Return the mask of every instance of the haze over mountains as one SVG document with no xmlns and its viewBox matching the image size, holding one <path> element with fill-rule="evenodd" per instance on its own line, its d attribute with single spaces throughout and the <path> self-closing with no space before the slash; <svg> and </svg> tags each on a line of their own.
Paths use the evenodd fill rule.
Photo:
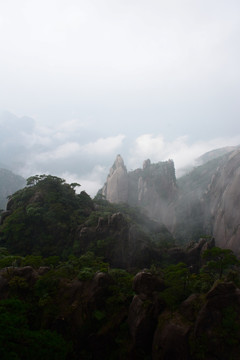
<svg viewBox="0 0 240 360">
<path fill-rule="evenodd" d="M 240 151 L 238 146 L 230 146 L 212 150 L 195 159 L 198 166 L 188 168 L 188 172 L 184 176 L 177 178 L 174 160 L 161 161 L 153 164 L 149 159 L 144 161 L 142 169 L 128 171 L 122 158 L 119 154 L 110 171 L 106 182 L 100 193 L 111 203 L 126 203 L 132 206 L 138 206 L 143 209 L 149 217 L 166 226 L 171 233 L 180 241 L 196 240 L 203 235 L 214 235 L 217 245 L 230 248 L 237 252 L 239 251 L 238 237 L 240 221 L 237 210 L 240 193 L 238 189 L 239 177 L 238 170 L 240 166 Z M 67 170 L 80 168 L 81 175 L 82 167 L 76 159 L 76 155 L 72 155 L 71 164 L 67 163 L 69 159 L 65 152 L 66 148 L 62 146 L 62 153 L 52 147 L 52 153 L 45 151 L 47 145 L 51 137 L 36 138 L 34 121 L 26 117 L 22 118 L 20 127 L 14 126 L 19 119 L 8 113 L 2 117 L 1 146 L 10 151 L 2 152 L 4 160 L 8 165 L 1 170 L 1 187 L 0 191 L 1 199 L 1 208 L 5 208 L 8 196 L 25 185 L 23 178 L 10 172 L 6 167 L 11 167 L 17 174 L 27 168 L 31 157 L 35 158 L 38 165 L 44 160 L 50 170 L 58 172 L 61 167 L 63 176 L 69 174 Z M 31 144 L 25 142 L 28 136 L 33 139 Z M 14 133 L 13 128 L 19 136 L 14 138 Z M 29 147 L 33 153 L 26 150 Z M 97 181 L 101 183 L 101 176 Z M 46 157 L 45 161 L 43 153 Z"/>
<path fill-rule="evenodd" d="M 180 239 L 190 240 L 208 232 L 214 235 L 222 246 L 229 247 L 238 252 L 237 238 L 238 234 L 238 217 L 232 215 L 238 212 L 231 212 L 232 207 L 238 206 L 230 198 L 238 196 L 237 182 L 238 154 L 237 147 L 232 145 L 200 153 L 201 149 L 209 149 L 210 143 L 187 146 L 184 140 L 174 143 L 164 143 L 163 139 L 149 135 L 145 135 L 137 139 L 133 146 L 128 148 L 124 142 L 124 135 L 99 139 L 97 131 L 93 133 L 77 121 L 71 121 L 54 128 L 39 126 L 35 120 L 25 116 L 20 118 L 8 112 L 2 112 L 0 118 L 0 128 L 1 168 L 10 170 L 25 177 L 44 173 L 57 175 L 69 182 L 77 182 L 81 184 L 81 190 L 86 190 L 91 196 L 95 196 L 98 189 L 102 188 L 108 171 L 107 165 L 114 157 L 117 150 L 123 150 L 123 158 L 127 158 L 127 166 L 131 165 L 129 173 L 121 156 L 117 157 L 102 193 L 111 202 L 117 203 L 122 202 L 144 207 L 150 217 L 166 225 L 171 232 Z M 24 185 L 24 180 L 16 176 L 12 184 L 13 175 L 4 170 L 2 174 L 2 183 L 7 182 L 3 178 L 9 175 L 8 185 L 1 186 L 1 208 L 6 208 L 6 197 Z M 144 155 L 153 155 L 145 162 L 142 170 L 137 166 Z M 227 171 L 236 175 L 229 179 Z M 214 219 L 209 226 L 209 218 Z M 176 159 L 172 157 L 166 155 L 176 155 Z M 96 139 L 89 142 L 85 142 L 89 139 Z M 182 177 L 184 172 L 188 174 Z"/>
<path fill-rule="evenodd" d="M 240 223 L 239 206 L 240 192 L 239 187 L 240 151 L 239 147 L 230 147 L 223 149 L 216 150 L 201 156 L 202 165 L 195 168 L 183 177 L 176 179 L 173 160 L 151 164 L 150 160 L 146 160 L 143 164 L 143 168 L 128 172 L 120 155 L 118 155 L 110 171 L 105 184 L 99 193 L 111 203 L 127 203 L 132 206 L 138 206 L 143 209 L 148 216 L 158 222 L 163 223 L 176 238 L 184 242 L 194 240 L 206 235 L 214 237 L 218 246 L 232 249 L 238 253 L 240 249 L 239 237 L 240 233 Z"/>
<path fill-rule="evenodd" d="M 103 126 L 92 127 L 91 122 L 84 122 L 75 117 L 67 121 L 56 124 L 51 123 L 45 124 L 27 116 L 20 117 L 6 111 L 0 113 L 0 159 L 1 167 L 11 170 L 25 178 L 35 174 L 54 174 L 63 178 L 70 182 L 77 182 L 81 184 L 81 190 L 85 190 L 93 197 L 102 186 L 117 152 L 121 154 L 129 170 L 141 167 L 143 161 L 149 158 L 154 163 L 170 159 L 174 160 L 177 178 L 193 167 L 197 158 L 210 150 L 222 147 L 238 145 L 240 141 L 240 137 L 212 138 L 211 140 L 192 142 L 190 138 L 185 136 L 173 139 L 165 139 L 161 132 L 153 134 L 154 128 L 145 126 L 145 132 L 139 133 L 136 127 L 136 133 L 129 133 L 128 127 L 121 134 L 117 128 L 114 132 Z"/>
</svg>

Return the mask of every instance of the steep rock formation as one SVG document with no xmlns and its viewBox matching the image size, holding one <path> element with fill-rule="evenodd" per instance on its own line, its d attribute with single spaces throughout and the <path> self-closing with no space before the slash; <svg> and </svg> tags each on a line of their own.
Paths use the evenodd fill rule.
<svg viewBox="0 0 240 360">
<path fill-rule="evenodd" d="M 219 157 L 193 169 L 192 171 L 178 179 L 177 180 L 178 191 L 175 203 L 175 218 L 172 218 L 171 230 L 177 239 L 184 241 L 196 240 L 204 234 L 212 234 L 211 222 L 208 216 L 206 217 L 208 211 L 208 207 L 206 194 L 208 190 L 213 178 L 218 170 L 220 168 L 225 164 L 226 158 L 224 155 L 223 157 Z"/>
<path fill-rule="evenodd" d="M 212 225 L 212 231 L 213 235 L 216 239 L 216 244 L 221 247 L 230 248 L 239 254 L 240 248 L 240 244 L 239 240 L 240 236 L 240 213 L 239 209 L 240 199 L 240 190 L 239 186 L 240 180 L 240 151 L 236 150 L 228 155 L 227 160 L 223 165 L 218 168 L 212 179 L 211 183 L 205 196 L 205 203 L 208 209 L 205 210 L 206 225 L 210 221 Z"/>
<path fill-rule="evenodd" d="M 110 170 L 107 180 L 107 182 L 104 187 L 102 191 L 103 194 L 109 202 L 114 203 L 127 203 L 128 195 L 128 177 L 127 170 L 124 164 L 122 157 L 118 154 L 117 157 L 113 165 Z"/>
<path fill-rule="evenodd" d="M 168 226 L 170 217 L 174 216 L 174 211 L 173 202 L 175 198 L 177 190 L 174 164 L 172 160 L 155 164 L 151 164 L 149 159 L 143 162 L 143 168 L 128 172 L 120 155 L 118 155 L 111 169 L 106 182 L 102 190 L 100 190 L 101 194 L 111 203 L 127 203 L 132 206 L 139 206 L 143 209 L 149 217 Z"/>
<path fill-rule="evenodd" d="M 217 246 L 231 249 L 237 253 L 240 251 L 240 214 L 239 210 L 240 196 L 240 190 L 239 186 L 240 180 L 240 150 L 238 148 L 212 160 L 196 168 L 188 174 L 177 180 L 178 190 L 178 195 L 175 204 L 175 218 L 170 229 L 176 238 L 187 241 L 198 238 L 205 234 L 213 236 Z"/>
</svg>

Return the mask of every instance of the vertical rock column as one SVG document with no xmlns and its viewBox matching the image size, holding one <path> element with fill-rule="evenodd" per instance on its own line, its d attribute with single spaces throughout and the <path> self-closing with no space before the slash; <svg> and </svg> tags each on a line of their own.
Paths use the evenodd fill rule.
<svg viewBox="0 0 240 360">
<path fill-rule="evenodd" d="M 107 180 L 104 187 L 102 191 L 102 193 L 109 202 L 114 203 L 127 203 L 128 201 L 128 190 L 129 186 L 128 181 L 128 175 L 127 170 L 124 164 L 124 162 L 121 156 L 117 155 L 116 159 L 113 165 L 110 170 Z"/>
</svg>

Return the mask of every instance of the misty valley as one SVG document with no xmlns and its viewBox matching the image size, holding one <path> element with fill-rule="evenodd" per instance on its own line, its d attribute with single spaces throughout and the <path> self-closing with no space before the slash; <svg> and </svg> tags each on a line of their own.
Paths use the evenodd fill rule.
<svg viewBox="0 0 240 360">
<path fill-rule="evenodd" d="M 198 164 L 181 177 L 176 178 L 174 160 L 153 163 L 148 159 L 144 161 L 142 168 L 128 171 L 121 155 L 117 156 L 101 189 L 92 198 L 77 182 L 69 183 L 57 176 L 41 174 L 31 176 L 27 180 L 5 168 L 0 168 L 0 205 L 1 211 L 0 234 L 0 358 L 4 360 L 38 359 L 43 360 L 93 360 L 98 359 L 115 360 L 238 360 L 240 352 L 240 189 L 240 147 L 229 147 L 214 150 L 205 154 L 198 159 Z"/>
</svg>

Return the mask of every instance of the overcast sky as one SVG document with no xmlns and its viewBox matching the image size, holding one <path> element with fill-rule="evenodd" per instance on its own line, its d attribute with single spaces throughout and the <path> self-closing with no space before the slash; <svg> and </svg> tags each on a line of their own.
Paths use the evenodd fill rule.
<svg viewBox="0 0 240 360">
<path fill-rule="evenodd" d="M 0 108 L 2 112 L 0 116 L 1 146 L 0 163 L 12 166 L 18 173 L 27 176 L 43 172 L 65 177 L 69 181 L 77 181 L 93 196 L 102 184 L 118 152 L 122 155 L 129 170 L 141 166 L 143 160 L 149 158 L 154 162 L 173 158 L 178 170 L 188 165 L 204 152 L 217 147 L 240 144 L 240 39 L 240 0 L 117 0 L 0 0 Z"/>
</svg>

